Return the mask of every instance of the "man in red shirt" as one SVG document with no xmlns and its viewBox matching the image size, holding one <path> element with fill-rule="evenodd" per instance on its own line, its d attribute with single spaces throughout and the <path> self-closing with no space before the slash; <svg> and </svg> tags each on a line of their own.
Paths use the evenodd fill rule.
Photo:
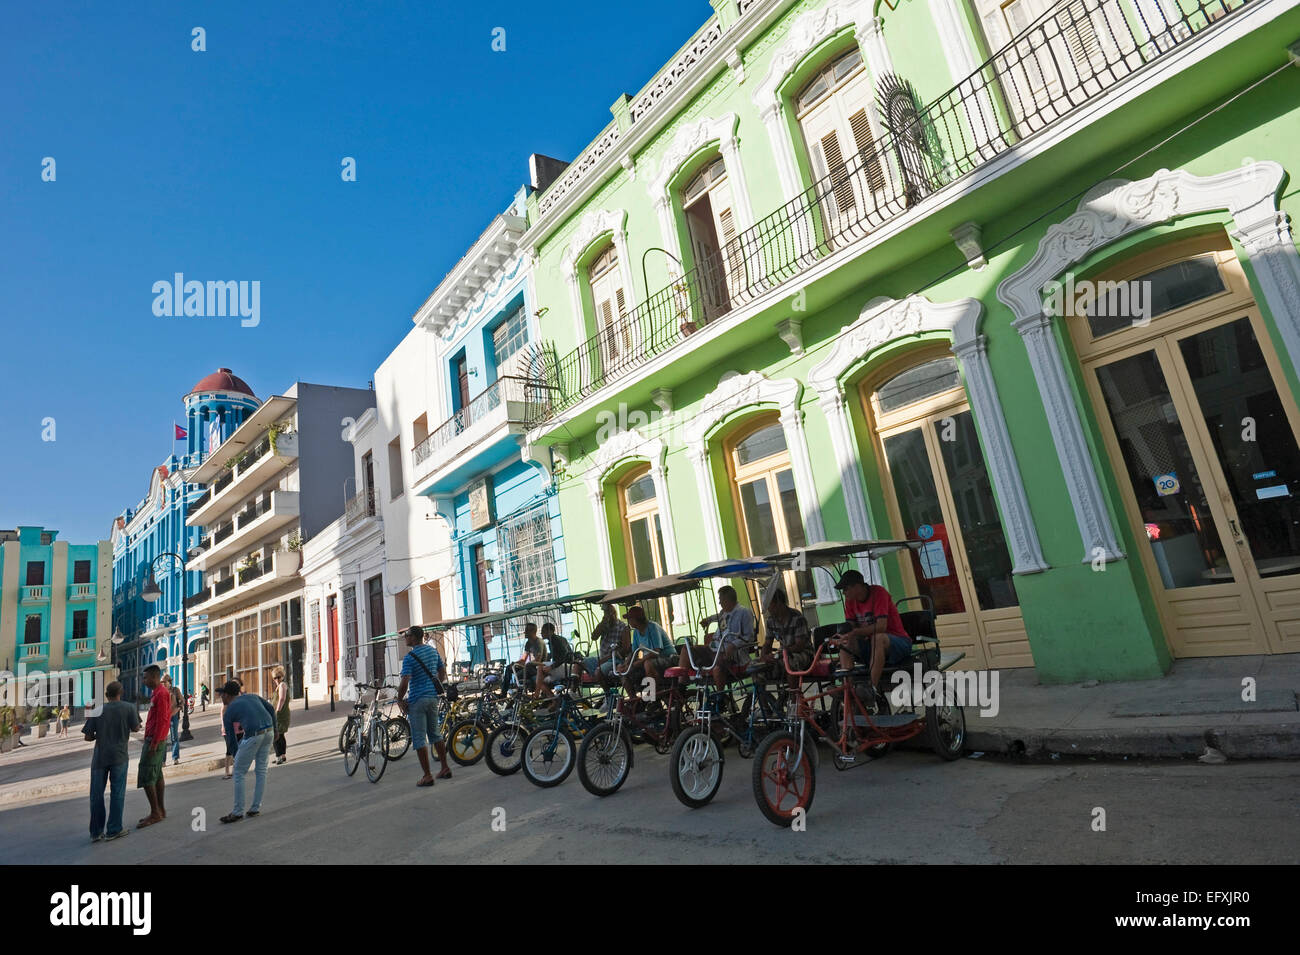
<svg viewBox="0 0 1300 955">
<path fill-rule="evenodd" d="M 866 583 L 858 570 L 847 570 L 835 586 L 845 595 L 846 630 L 840 634 L 840 666 L 846 670 L 853 665 L 853 658 L 870 662 L 870 679 L 872 688 L 878 688 L 884 667 L 905 663 L 911 654 L 912 642 L 903 625 L 897 608 L 885 587 Z"/>
<path fill-rule="evenodd" d="M 144 789 L 151 811 L 148 816 L 138 821 L 138 828 L 143 828 L 161 821 L 165 818 L 163 768 L 170 729 L 171 694 L 162 681 L 160 668 L 156 665 L 149 665 L 142 673 L 143 684 L 152 693 L 150 709 L 145 722 L 143 745 L 139 765 L 137 786 Z"/>
</svg>

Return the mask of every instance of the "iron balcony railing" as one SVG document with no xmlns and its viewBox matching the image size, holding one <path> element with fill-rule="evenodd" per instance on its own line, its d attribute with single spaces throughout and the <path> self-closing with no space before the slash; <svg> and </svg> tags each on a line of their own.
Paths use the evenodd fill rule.
<svg viewBox="0 0 1300 955">
<path fill-rule="evenodd" d="M 208 588 L 204 588 L 193 594 L 185 598 L 184 605 L 188 611 L 210 599 L 211 594 Z"/>
<path fill-rule="evenodd" d="M 218 495 L 234 481 L 234 474 L 233 470 L 227 469 L 214 483 L 211 489 L 212 496 Z"/>
<path fill-rule="evenodd" d="M 549 355 L 540 371 L 553 388 L 530 406 L 530 425 L 540 424 L 689 338 L 691 334 L 801 274 L 827 256 L 856 243 L 941 188 L 1000 155 L 1027 136 L 1052 125 L 1140 69 L 1244 7 L 1251 0 L 1183 0 L 1178 4 L 1132 3 L 1128 0 L 1066 0 L 1049 10 L 954 87 L 925 106 L 920 104 L 911 85 L 889 74 L 879 79 L 876 110 L 883 130 L 870 147 L 837 164 L 807 190 L 735 237 L 724 249 L 693 263 L 695 267 L 639 304 L 637 308 L 563 356 Z"/>
<path fill-rule="evenodd" d="M 552 397 L 553 385 L 537 379 L 509 376 L 503 376 L 495 381 L 431 433 L 413 449 L 414 464 L 418 468 L 438 451 L 445 447 L 476 423 L 491 415 L 505 403 L 516 403 L 523 406 L 521 422 L 534 421 L 537 413 L 534 408 L 553 405 Z"/>
<path fill-rule="evenodd" d="M 199 496 L 192 501 L 188 506 L 186 512 L 187 517 L 191 516 L 212 499 L 213 495 L 213 488 L 209 487 Z"/>
<path fill-rule="evenodd" d="M 212 592 L 212 597 L 219 597 L 232 590 L 236 584 L 236 579 L 234 575 L 218 580 L 213 587 Z"/>
<path fill-rule="evenodd" d="M 271 450 L 271 443 L 269 437 L 265 437 L 241 456 L 237 466 L 238 473 L 242 475 Z"/>
<path fill-rule="evenodd" d="M 363 490 L 347 500 L 345 504 L 345 527 L 351 527 L 368 517 L 375 516 L 375 504 L 373 490 Z"/>
<path fill-rule="evenodd" d="M 235 522 L 231 520 L 216 528 L 212 535 L 212 540 L 213 544 L 220 544 L 230 537 L 234 533 L 235 527 Z"/>
<path fill-rule="evenodd" d="M 239 528 L 242 529 L 271 509 L 272 495 L 270 491 L 266 491 L 262 495 L 246 506 L 244 510 L 239 513 L 236 521 Z"/>
</svg>

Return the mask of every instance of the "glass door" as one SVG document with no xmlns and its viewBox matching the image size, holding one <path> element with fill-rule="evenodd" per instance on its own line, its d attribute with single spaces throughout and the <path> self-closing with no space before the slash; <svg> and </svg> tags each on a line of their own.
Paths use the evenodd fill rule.
<svg viewBox="0 0 1300 955">
<path fill-rule="evenodd" d="M 651 472 L 647 469 L 635 474 L 622 485 L 620 497 L 623 510 L 629 568 L 633 580 L 637 582 L 654 579 L 667 573 L 661 521 L 655 484 Z M 644 606 L 647 618 L 658 623 L 670 634 L 672 617 L 669 602 L 665 597 Z"/>
</svg>

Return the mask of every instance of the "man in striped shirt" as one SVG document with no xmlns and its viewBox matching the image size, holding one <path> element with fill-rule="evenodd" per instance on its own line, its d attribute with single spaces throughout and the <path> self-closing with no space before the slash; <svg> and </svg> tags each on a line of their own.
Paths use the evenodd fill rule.
<svg viewBox="0 0 1300 955">
<path fill-rule="evenodd" d="M 412 739 L 423 773 L 416 786 L 431 787 L 436 781 L 431 772 L 428 745 L 430 741 L 434 744 L 442 766 L 436 779 L 450 779 L 452 775 L 447 762 L 445 743 L 439 731 L 439 714 L 438 697 L 440 682 L 446 679 L 445 666 L 437 650 L 424 642 L 422 627 L 410 626 L 403 635 L 410 650 L 403 660 L 398 691 L 399 705 L 411 725 Z"/>
</svg>

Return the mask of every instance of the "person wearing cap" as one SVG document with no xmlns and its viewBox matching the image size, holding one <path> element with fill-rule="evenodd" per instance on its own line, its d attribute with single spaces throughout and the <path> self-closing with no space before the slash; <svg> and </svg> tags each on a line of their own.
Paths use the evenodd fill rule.
<svg viewBox="0 0 1300 955">
<path fill-rule="evenodd" d="M 627 625 L 619 619 L 615 605 L 611 603 L 602 604 L 603 612 L 602 619 L 593 630 L 591 636 L 597 643 L 599 655 L 586 658 L 585 667 L 592 676 L 599 678 L 604 685 L 609 686 L 615 683 L 613 675 L 613 658 L 615 653 L 626 641 L 628 630 Z"/>
<path fill-rule="evenodd" d="M 235 823 L 244 817 L 245 776 L 251 764 L 255 767 L 255 786 L 252 800 L 247 815 L 251 817 L 260 814 L 276 720 L 272 705 L 258 694 L 242 694 L 239 682 L 231 680 L 216 689 L 224 705 L 222 720 L 227 739 L 233 738 L 235 731 L 234 724 L 238 722 L 243 732 L 234 760 L 234 805 L 232 811 L 219 820 L 224 823 Z"/>
<path fill-rule="evenodd" d="M 912 640 L 907 634 L 896 606 L 885 587 L 867 583 L 859 571 L 851 569 L 845 572 L 835 586 L 844 594 L 846 624 L 836 641 L 840 648 L 840 665 L 842 669 L 851 669 L 854 659 L 870 663 L 870 685 L 877 690 L 884 667 L 900 665 L 911 656 Z"/>
<path fill-rule="evenodd" d="M 545 647 L 545 656 L 538 663 L 536 682 L 539 692 L 545 697 L 553 697 L 554 693 L 547 681 L 548 677 L 567 680 L 575 676 L 578 668 L 574 664 L 578 663 L 574 651 L 566 638 L 558 632 L 554 623 L 548 620 L 543 622 L 541 629 L 541 640 Z"/>
<path fill-rule="evenodd" d="M 624 686 L 629 698 L 635 696 L 644 678 L 648 678 L 657 683 L 661 677 L 662 670 L 675 664 L 676 655 L 664 630 L 658 623 L 649 620 L 642 605 L 632 605 L 624 615 L 631 633 L 619 651 L 625 658 L 639 654 L 637 662 L 630 667 L 624 679 Z"/>
<path fill-rule="evenodd" d="M 410 724 L 412 740 L 424 776 L 416 782 L 418 787 L 431 787 L 436 783 L 431 771 L 428 747 L 431 740 L 436 750 L 442 766 L 436 779 L 451 779 L 452 773 L 447 763 L 445 743 L 440 733 L 438 696 L 440 683 L 446 680 L 445 664 L 436 648 L 424 643 L 423 629 L 419 626 L 411 626 L 402 633 L 409 650 L 403 659 L 397 695 L 400 708 Z"/>
</svg>

